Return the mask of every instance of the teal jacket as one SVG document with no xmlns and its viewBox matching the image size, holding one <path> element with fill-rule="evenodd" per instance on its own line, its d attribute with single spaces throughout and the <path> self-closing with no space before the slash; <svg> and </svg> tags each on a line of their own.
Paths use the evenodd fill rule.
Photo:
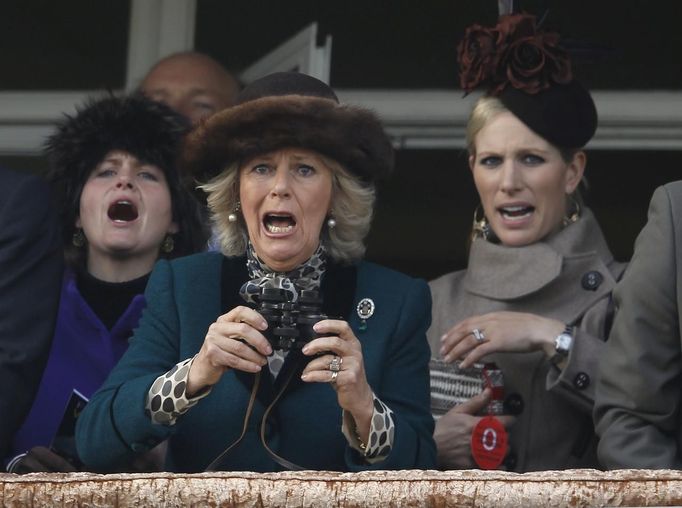
<svg viewBox="0 0 682 508">
<path fill-rule="evenodd" d="M 76 437 L 79 456 L 87 467 L 98 470 L 124 469 L 133 456 L 168 438 L 167 471 L 200 472 L 240 435 L 255 375 L 232 370 L 226 373 L 207 396 L 170 426 L 152 424 L 145 412 L 145 397 L 153 381 L 181 361 L 198 353 L 210 324 L 220 315 L 242 303 L 238 289 L 247 279 L 244 257 L 227 258 L 213 251 L 171 261 L 158 261 L 145 293 L 148 305 L 126 353 L 78 419 Z M 323 313 L 346 318 L 362 345 L 367 379 L 375 394 L 393 411 L 396 427 L 393 447 L 387 459 L 369 466 L 348 444 L 341 431 L 342 412 L 333 389 L 329 384 L 305 383 L 296 375 L 268 418 L 265 429 L 267 445 L 280 456 L 307 469 L 347 471 L 424 468 L 435 468 L 435 450 L 430 402 L 428 362 L 430 355 L 425 333 L 430 323 L 431 305 L 429 289 L 424 282 L 363 261 L 352 267 L 330 263 L 322 283 Z M 283 468 L 269 457 L 260 440 L 260 421 L 275 392 L 282 373 L 274 384 L 263 374 L 246 435 L 239 445 L 230 451 L 219 466 L 222 470 L 277 471 Z M 363 327 L 355 309 L 362 298 L 372 298 L 377 309 Z M 294 367 L 296 354 L 290 353 L 281 372 Z"/>
</svg>

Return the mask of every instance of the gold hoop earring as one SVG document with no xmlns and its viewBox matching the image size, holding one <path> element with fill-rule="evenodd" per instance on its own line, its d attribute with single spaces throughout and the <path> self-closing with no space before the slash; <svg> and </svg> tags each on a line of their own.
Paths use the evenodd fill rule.
<svg viewBox="0 0 682 508">
<path fill-rule="evenodd" d="M 480 204 L 475 208 L 473 218 L 472 231 L 471 235 L 473 239 L 481 238 L 485 240 L 488 240 L 491 234 L 491 228 L 487 219 L 482 209 L 482 207 Z"/>
<path fill-rule="evenodd" d="M 571 224 L 577 222 L 580 217 L 581 213 L 580 203 L 578 201 L 573 195 L 568 195 L 569 200 L 571 204 L 565 215 L 562 220 L 563 227 L 566 227 Z"/>
<path fill-rule="evenodd" d="M 162 243 L 161 248 L 161 249 L 164 253 L 169 254 L 174 250 L 174 241 L 173 237 L 169 234 L 167 234 Z"/>
<path fill-rule="evenodd" d="M 85 237 L 82 229 L 79 228 L 73 233 L 72 238 L 72 243 L 75 247 L 80 248 L 81 248 L 85 245 L 86 239 Z"/>
</svg>

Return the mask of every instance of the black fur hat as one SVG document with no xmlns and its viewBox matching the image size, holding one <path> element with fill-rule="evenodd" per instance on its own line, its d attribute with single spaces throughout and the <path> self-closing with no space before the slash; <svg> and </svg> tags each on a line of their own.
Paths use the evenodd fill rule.
<svg viewBox="0 0 682 508">
<path fill-rule="evenodd" d="M 283 72 L 268 75 L 246 86 L 239 95 L 236 105 L 215 114 L 188 135 L 183 156 L 183 165 L 202 183 L 217 175 L 229 165 L 259 154 L 286 147 L 299 147 L 312 149 L 341 163 L 349 171 L 368 183 L 386 176 L 393 170 L 394 155 L 392 146 L 377 116 L 366 109 L 340 104 L 332 89 L 321 81 L 301 73 Z"/>
<path fill-rule="evenodd" d="M 138 93 L 122 97 L 108 96 L 97 99 L 91 99 L 72 116 L 68 115 L 57 125 L 56 130 L 46 141 L 45 150 L 49 164 L 48 179 L 51 183 L 61 217 L 64 245 L 69 248 L 75 228 L 75 221 L 78 216 L 82 189 L 90 174 L 111 150 L 120 150 L 129 153 L 145 163 L 154 164 L 163 170 L 171 193 L 174 220 L 197 224 L 198 210 L 183 186 L 177 168 L 177 162 L 184 136 L 189 129 L 188 121 L 164 104 L 157 103 Z M 188 223 L 185 250 L 191 252 L 196 250 L 195 246 L 201 239 L 192 238 L 196 234 L 190 230 Z M 183 245 L 178 245 L 178 250 L 182 250 Z"/>
</svg>

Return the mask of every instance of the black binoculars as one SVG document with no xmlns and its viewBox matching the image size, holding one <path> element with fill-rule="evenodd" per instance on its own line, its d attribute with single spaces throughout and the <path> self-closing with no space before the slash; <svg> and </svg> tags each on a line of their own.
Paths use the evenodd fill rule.
<svg viewBox="0 0 682 508">
<path fill-rule="evenodd" d="M 317 290 L 301 290 L 297 301 L 293 302 L 289 300 L 287 291 L 279 288 L 262 288 L 257 300 L 258 304 L 257 311 L 268 321 L 268 329 L 263 333 L 274 350 L 283 350 L 300 349 L 307 343 L 320 336 L 313 329 L 314 324 L 329 317 L 321 313 L 322 299 Z"/>
</svg>

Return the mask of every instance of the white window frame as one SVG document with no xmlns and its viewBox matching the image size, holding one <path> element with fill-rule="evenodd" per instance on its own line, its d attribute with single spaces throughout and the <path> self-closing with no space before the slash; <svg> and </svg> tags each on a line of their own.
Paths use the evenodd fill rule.
<svg viewBox="0 0 682 508">
<path fill-rule="evenodd" d="M 345 89 L 336 91 L 341 100 L 375 110 L 384 122 L 397 147 L 412 149 L 463 148 L 465 123 L 475 95 L 462 100 L 462 92 L 455 90 L 380 90 Z M 599 129 L 588 147 L 592 149 L 643 150 L 682 150 L 682 90 L 651 90 L 647 91 L 593 91 L 599 114 Z M 133 88 L 151 65 L 160 58 L 173 52 L 192 49 L 193 45 L 196 8 L 196 0 L 131 0 L 131 18 L 127 67 L 126 88 Z M 38 155 L 47 136 L 64 113 L 73 114 L 76 105 L 100 91 L 75 90 L 71 91 L 18 91 L 0 92 L 0 155 Z M 245 71 L 246 81 L 260 74 L 290 68 L 291 63 L 328 82 L 331 41 L 329 36 L 322 47 L 316 47 L 317 25 L 313 24 Z M 302 53 L 295 56 L 294 47 L 298 47 Z M 288 50 L 280 49 L 291 43 Z"/>
<path fill-rule="evenodd" d="M 240 76 L 243 82 L 248 84 L 258 78 L 274 72 L 291 71 L 302 72 L 317 78 L 328 84 L 330 76 L 332 39 L 331 35 L 327 35 L 323 46 L 317 47 L 317 38 L 318 26 L 315 21 L 303 29 L 298 33 L 269 52 L 242 72 Z"/>
<path fill-rule="evenodd" d="M 126 89 L 131 90 L 138 86 L 140 81 L 155 62 L 164 57 L 174 53 L 193 49 L 194 45 L 196 10 L 196 0 L 131 0 L 131 9 L 127 64 Z"/>
</svg>

